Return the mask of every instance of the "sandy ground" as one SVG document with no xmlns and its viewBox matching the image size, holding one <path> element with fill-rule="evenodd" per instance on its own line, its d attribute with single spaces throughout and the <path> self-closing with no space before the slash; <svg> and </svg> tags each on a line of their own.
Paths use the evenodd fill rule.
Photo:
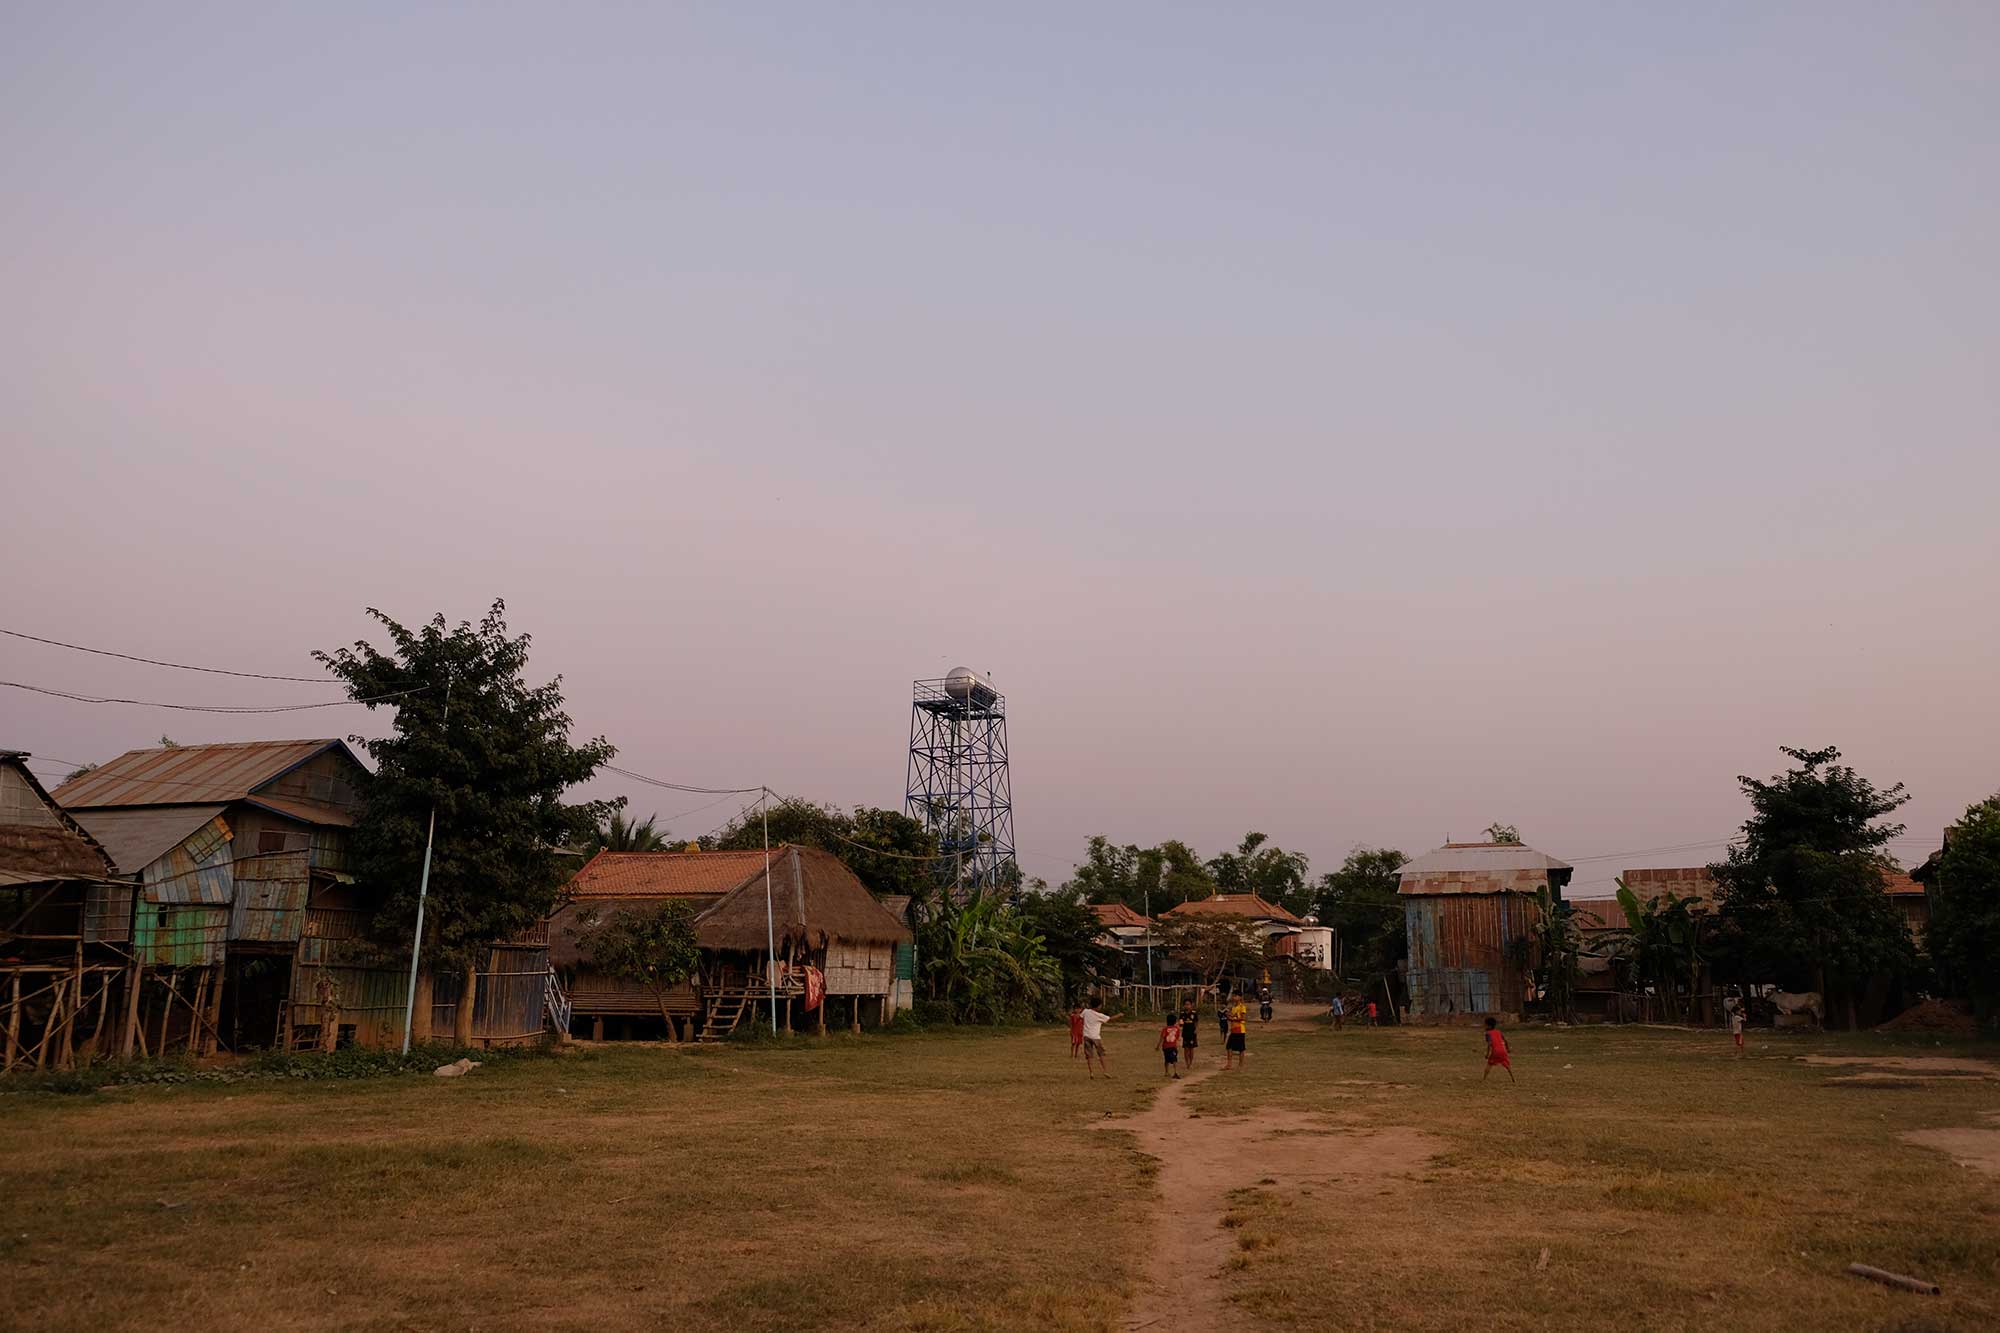
<svg viewBox="0 0 2000 1333">
<path fill-rule="evenodd" d="M 1905 1141 L 1946 1153 L 1963 1166 L 2000 1176 L 2000 1129 L 1966 1128 L 1947 1128 L 1904 1132 L 1900 1137 Z"/>
<path fill-rule="evenodd" d="M 2000 1066 L 1981 1059 L 1948 1057 L 1836 1056 L 1799 1056 L 1803 1063 L 1826 1066 L 1868 1066 L 1868 1072 L 1833 1077 L 1829 1082 L 1911 1082 L 1968 1077 L 2000 1079 Z M 2000 1176 L 2000 1129 L 1965 1127 L 1907 1131 L 1898 1136 L 1903 1141 L 1947 1154 L 1965 1167 Z"/>
<path fill-rule="evenodd" d="M 1809 1065 L 1839 1066 L 1864 1066 L 1880 1069 L 1895 1069 L 1920 1074 L 1970 1074 L 2000 1078 L 2000 1065 L 1981 1059 L 1953 1057 L 1839 1056 L 1807 1055 L 1794 1058 Z"/>
<path fill-rule="evenodd" d="M 1141 1151 L 1160 1162 L 1158 1216 L 1146 1272 L 1126 1325 L 1129 1330 L 1201 1329 L 1222 1330 L 1251 1328 L 1255 1322 L 1229 1304 L 1226 1265 L 1238 1247 L 1223 1223 L 1232 1191 L 1258 1186 L 1288 1191 L 1324 1182 L 1393 1178 L 1421 1167 L 1441 1147 L 1428 1135 L 1406 1128 L 1358 1129 L 1336 1126 L 1315 1115 L 1294 1112 L 1266 1114 L 1255 1118 L 1205 1118 L 1190 1114 L 1184 1103 L 1190 1087 L 1209 1078 L 1243 1076 L 1222 1068 L 1221 1052 L 1202 1048 L 1203 1064 L 1192 1074 L 1168 1084 L 1150 1108 L 1140 1114 L 1104 1122 L 1104 1127 L 1132 1132 Z M 1319 1011 L 1312 1006 L 1280 1006 L 1273 1026 L 1296 1027 Z"/>
</svg>

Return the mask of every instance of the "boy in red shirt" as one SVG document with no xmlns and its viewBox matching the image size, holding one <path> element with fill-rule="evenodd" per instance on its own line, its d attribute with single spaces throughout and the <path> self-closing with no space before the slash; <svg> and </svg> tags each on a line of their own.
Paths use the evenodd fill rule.
<svg viewBox="0 0 2000 1333">
<path fill-rule="evenodd" d="M 1164 1070 L 1167 1076 L 1178 1079 L 1178 1059 L 1182 1030 L 1179 1018 L 1169 1012 L 1158 1036 L 1157 1047 L 1163 1054 Z"/>
<path fill-rule="evenodd" d="M 1507 1071 L 1510 1083 L 1514 1082 L 1508 1046 L 1504 1037 L 1498 1028 L 1497 1020 L 1490 1016 L 1485 1019 L 1485 1034 L 1487 1050 L 1486 1068 L 1481 1081 L 1490 1076 L 1491 1069 L 1497 1065 Z"/>
<path fill-rule="evenodd" d="M 1070 1036 L 1072 1048 L 1072 1058 L 1076 1058 L 1082 1049 L 1083 1035 L 1083 1027 L 1082 1010 L 1080 1005 L 1073 1005 L 1069 1015 Z"/>
</svg>

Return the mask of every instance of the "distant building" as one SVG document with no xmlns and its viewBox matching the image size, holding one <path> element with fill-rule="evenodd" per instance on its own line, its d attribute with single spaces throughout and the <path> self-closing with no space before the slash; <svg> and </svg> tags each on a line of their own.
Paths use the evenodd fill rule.
<svg viewBox="0 0 2000 1333">
<path fill-rule="evenodd" d="M 1436 1019 L 1465 1015 L 1518 1015 L 1526 1002 L 1533 963 L 1532 938 L 1541 913 L 1536 894 L 1545 887 L 1558 900 L 1573 871 L 1569 864 L 1520 843 L 1448 843 L 1401 867 L 1399 889 L 1405 913 L 1409 951 L 1407 982 L 1412 1016 Z"/>
<path fill-rule="evenodd" d="M 1271 957 L 1295 958 L 1300 964 L 1318 970 L 1332 970 L 1334 958 L 1334 931 L 1254 893 L 1229 894 L 1220 892 L 1208 898 L 1186 901 L 1160 915 L 1176 920 L 1225 918 L 1240 920 L 1260 934 Z"/>
</svg>

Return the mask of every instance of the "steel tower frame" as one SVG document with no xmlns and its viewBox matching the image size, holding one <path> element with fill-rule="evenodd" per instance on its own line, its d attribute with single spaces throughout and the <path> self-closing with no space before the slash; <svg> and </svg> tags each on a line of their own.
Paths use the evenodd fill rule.
<svg viewBox="0 0 2000 1333">
<path fill-rule="evenodd" d="M 941 881 L 968 895 L 1019 881 L 1015 851 L 1007 741 L 1005 699 L 984 680 L 975 678 L 971 688 L 947 678 L 914 681 L 905 810 L 936 836 L 942 856 L 938 873 Z M 960 686 L 955 694 L 947 681 Z"/>
</svg>

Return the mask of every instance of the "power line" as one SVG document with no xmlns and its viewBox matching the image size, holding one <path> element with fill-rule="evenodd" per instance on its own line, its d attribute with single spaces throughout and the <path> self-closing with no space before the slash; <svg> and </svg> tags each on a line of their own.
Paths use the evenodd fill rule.
<svg viewBox="0 0 2000 1333">
<path fill-rule="evenodd" d="M 677 783 L 652 777 L 609 764 L 601 764 L 601 769 L 647 785 L 688 794 L 717 795 L 759 794 L 765 791 L 765 787 L 727 788 L 717 788 Z"/>
<path fill-rule="evenodd" d="M 66 649 L 151 665 L 188 671 L 245 678 L 339 686 L 342 682 L 323 679 L 241 671 L 183 664 L 75 644 L 41 637 L 10 629 L 0 628 L 0 634 Z"/>
<path fill-rule="evenodd" d="M 193 705 L 116 697 L 91 696 L 19 682 L 0 680 L 0 685 L 79 702 L 95 704 L 115 704 L 163 708 L 178 711 L 223 714 L 276 714 L 355 704 L 371 704 L 408 696 L 429 689 L 427 685 L 383 695 L 360 698 L 333 700 L 316 703 L 269 706 L 217 706 Z"/>
</svg>

